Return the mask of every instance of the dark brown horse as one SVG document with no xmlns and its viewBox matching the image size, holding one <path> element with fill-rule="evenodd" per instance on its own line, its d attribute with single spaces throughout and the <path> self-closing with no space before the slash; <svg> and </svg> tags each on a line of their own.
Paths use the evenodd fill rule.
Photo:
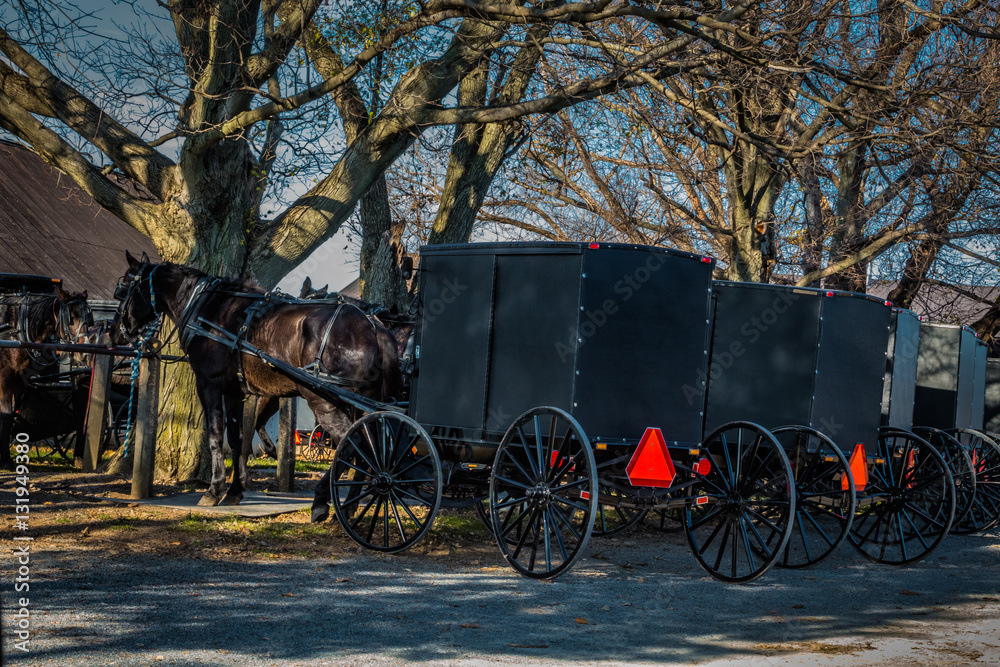
<svg viewBox="0 0 1000 667">
<path fill-rule="evenodd" d="M 37 343 L 76 342 L 93 323 L 93 317 L 87 302 L 87 293 L 69 293 L 59 287 L 54 294 L 7 295 L 0 298 L 0 331 L 5 339 Z M 0 347 L 0 467 L 10 469 L 14 466 L 10 451 L 10 442 L 16 412 L 32 377 L 54 373 L 59 369 L 57 356 L 54 352 Z"/>
<path fill-rule="evenodd" d="M 170 263 L 152 264 L 145 255 L 139 261 L 127 253 L 129 268 L 118 284 L 124 330 L 132 336 L 162 313 L 176 324 L 195 376 L 197 392 L 204 410 L 212 461 L 212 480 L 199 505 L 239 504 L 248 483 L 246 460 L 251 445 L 241 435 L 243 399 L 246 394 L 268 397 L 303 396 L 322 427 L 339 440 L 352 423 L 354 410 L 345 404 L 328 402 L 250 354 L 238 352 L 220 336 L 205 336 L 205 332 L 222 330 L 245 336 L 245 341 L 278 360 L 300 368 L 311 366 L 331 382 L 371 398 L 384 400 L 398 393 L 399 373 L 395 342 L 384 326 L 355 307 L 281 299 L 265 300 L 264 290 L 252 282 L 217 278 L 188 267 Z M 233 452 L 234 469 L 231 485 L 223 496 L 226 475 L 222 443 L 224 431 Z"/>
</svg>

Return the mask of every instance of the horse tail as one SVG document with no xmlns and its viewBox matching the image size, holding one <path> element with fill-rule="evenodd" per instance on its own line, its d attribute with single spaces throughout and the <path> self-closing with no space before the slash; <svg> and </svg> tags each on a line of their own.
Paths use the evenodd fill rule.
<svg viewBox="0 0 1000 667">
<path fill-rule="evenodd" d="M 401 377 L 399 365 L 399 358 L 396 347 L 396 341 L 388 331 L 382 327 L 378 327 L 376 334 L 380 354 L 381 382 L 381 391 L 380 400 L 387 401 L 400 397 L 401 385 Z"/>
</svg>

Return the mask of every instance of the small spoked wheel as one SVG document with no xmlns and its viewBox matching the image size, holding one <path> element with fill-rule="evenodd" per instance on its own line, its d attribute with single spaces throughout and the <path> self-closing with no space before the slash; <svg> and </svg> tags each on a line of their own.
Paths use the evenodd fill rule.
<svg viewBox="0 0 1000 667">
<path fill-rule="evenodd" d="M 767 429 L 748 422 L 733 422 L 722 426 L 708 436 L 702 449 L 710 458 L 711 467 L 691 485 L 687 504 L 684 510 L 684 524 L 689 543 L 699 564 L 714 577 L 727 582 L 744 583 L 758 578 L 781 558 L 791 534 L 795 503 L 795 487 L 789 461 L 781 445 Z"/>
<path fill-rule="evenodd" d="M 975 475 L 976 493 L 968 513 L 960 521 L 957 517 L 952 532 L 963 534 L 970 534 L 989 529 L 1000 523 L 1000 445 L 996 435 L 969 429 L 960 429 L 949 432 L 960 441 L 969 455 Z"/>
<path fill-rule="evenodd" d="M 778 562 L 779 566 L 795 568 L 810 566 L 826 558 L 847 536 L 854 516 L 856 499 L 855 484 L 848 459 L 832 440 L 815 429 L 803 426 L 787 426 L 772 430 L 774 435 L 782 445 L 789 459 L 795 482 L 796 498 L 794 531 Z"/>
<path fill-rule="evenodd" d="M 891 429 L 880 431 L 875 463 L 870 466 L 867 486 L 857 497 L 857 511 L 850 533 L 850 541 L 863 555 L 876 562 L 901 565 L 917 561 L 933 551 L 950 530 L 955 510 L 955 488 L 951 474 L 943 457 L 926 441 L 909 432 Z"/>
<path fill-rule="evenodd" d="M 965 446 L 954 436 L 942 430 L 929 427 L 914 427 L 913 432 L 931 444 L 942 456 L 951 473 L 955 486 L 956 502 L 955 515 L 952 525 L 951 533 L 960 532 L 956 529 L 965 520 L 975 503 L 976 491 L 976 476 L 971 455 Z"/>
<path fill-rule="evenodd" d="M 340 525 L 355 542 L 370 549 L 386 552 L 397 552 L 409 548 L 421 539 L 431 526 L 440 505 L 442 482 L 440 458 L 430 437 L 418 423 L 404 414 L 393 412 L 379 412 L 367 415 L 353 424 L 340 443 L 335 453 L 331 477 L 331 498 Z"/>
<path fill-rule="evenodd" d="M 596 466 L 589 440 L 576 420 L 566 412 L 554 407 L 538 407 L 530 410 L 517 419 L 506 432 L 496 454 L 490 483 L 489 502 L 490 521 L 498 546 L 507 562 L 517 571 L 530 578 L 553 578 L 567 571 L 584 550 L 593 530 L 598 500 Z"/>
</svg>

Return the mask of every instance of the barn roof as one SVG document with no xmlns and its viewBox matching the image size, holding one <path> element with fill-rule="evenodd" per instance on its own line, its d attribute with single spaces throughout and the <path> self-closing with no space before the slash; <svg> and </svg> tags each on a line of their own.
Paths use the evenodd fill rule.
<svg viewBox="0 0 1000 667">
<path fill-rule="evenodd" d="M 126 269 L 124 253 L 127 249 L 137 256 L 143 251 L 158 260 L 152 241 L 104 209 L 67 176 L 49 165 L 29 149 L 15 143 L 0 141 L 0 272 L 34 274 L 61 278 L 65 289 L 75 291 L 87 290 L 92 299 L 112 299 L 116 280 Z"/>
</svg>

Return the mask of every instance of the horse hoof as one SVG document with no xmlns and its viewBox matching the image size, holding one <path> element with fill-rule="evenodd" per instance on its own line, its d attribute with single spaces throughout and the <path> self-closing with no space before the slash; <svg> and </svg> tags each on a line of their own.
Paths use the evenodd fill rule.
<svg viewBox="0 0 1000 667">
<path fill-rule="evenodd" d="M 235 496 L 227 494 L 221 501 L 219 504 L 222 505 L 236 505 L 240 504 L 243 498 L 242 494 Z"/>
<path fill-rule="evenodd" d="M 204 494 L 197 504 L 198 506 L 202 506 L 209 507 L 218 505 L 220 503 L 220 499 L 218 497 L 208 494 Z"/>
<path fill-rule="evenodd" d="M 329 516 L 329 507 L 325 505 L 312 508 L 311 519 L 311 523 L 320 523 L 325 521 Z"/>
</svg>

